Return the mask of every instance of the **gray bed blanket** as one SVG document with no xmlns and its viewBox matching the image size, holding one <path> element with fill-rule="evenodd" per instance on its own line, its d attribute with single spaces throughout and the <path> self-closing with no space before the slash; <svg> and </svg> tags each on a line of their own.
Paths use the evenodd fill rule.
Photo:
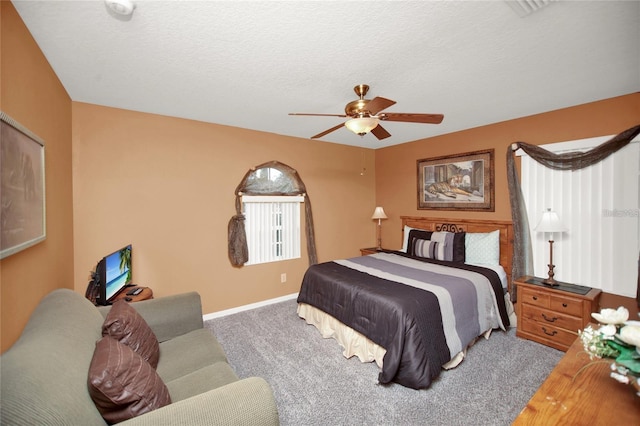
<svg viewBox="0 0 640 426">
<path fill-rule="evenodd" d="M 494 271 L 476 266 L 412 258 L 400 252 L 388 252 L 323 263 L 311 266 L 305 274 L 298 298 L 298 303 L 307 303 L 327 313 L 386 349 L 379 381 L 383 384 L 395 382 L 414 389 L 427 388 L 440 373 L 443 366 L 478 336 L 489 329 L 498 328 L 506 329 L 509 324 L 501 282 Z"/>
</svg>

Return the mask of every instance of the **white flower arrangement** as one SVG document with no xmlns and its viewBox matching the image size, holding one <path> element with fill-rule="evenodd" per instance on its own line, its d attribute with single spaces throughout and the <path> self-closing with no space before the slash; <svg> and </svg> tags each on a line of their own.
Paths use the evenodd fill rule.
<svg viewBox="0 0 640 426">
<path fill-rule="evenodd" d="M 619 337 L 626 343 L 633 346 L 636 346 L 636 349 L 640 348 L 640 326 L 636 325 L 626 325 L 620 329 Z"/>
<path fill-rule="evenodd" d="M 622 324 L 628 320 L 629 316 L 629 311 L 625 308 L 621 306 L 616 310 L 608 308 L 603 309 L 598 313 L 592 313 L 591 316 L 595 319 L 601 324 L 605 324 L 618 325 Z"/>
<path fill-rule="evenodd" d="M 629 317 L 629 311 L 622 306 L 617 309 L 603 309 L 598 313 L 590 314 L 601 324 L 596 330 L 590 325 L 584 329 L 577 332 L 585 350 L 589 355 L 590 359 L 599 358 L 616 358 L 611 365 L 611 377 L 621 383 L 633 385 L 638 396 L 640 396 L 640 325 L 632 324 L 626 324 Z"/>
</svg>

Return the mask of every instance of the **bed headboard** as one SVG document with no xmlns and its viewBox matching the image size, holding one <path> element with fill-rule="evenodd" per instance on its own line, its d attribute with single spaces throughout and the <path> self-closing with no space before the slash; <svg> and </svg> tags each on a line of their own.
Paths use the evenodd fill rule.
<svg viewBox="0 0 640 426">
<path fill-rule="evenodd" d="M 437 231 L 483 233 L 500 230 L 500 263 L 503 267 L 507 275 L 509 292 L 511 292 L 512 282 L 511 272 L 513 252 L 513 227 L 512 222 L 508 221 L 461 219 L 403 216 L 401 216 L 403 233 L 404 231 L 404 226 L 432 231 Z"/>
</svg>

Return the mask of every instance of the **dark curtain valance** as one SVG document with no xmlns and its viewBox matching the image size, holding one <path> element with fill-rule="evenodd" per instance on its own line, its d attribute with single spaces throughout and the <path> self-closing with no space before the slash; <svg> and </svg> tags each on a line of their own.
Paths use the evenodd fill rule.
<svg viewBox="0 0 640 426">
<path fill-rule="evenodd" d="M 295 169 L 277 161 L 271 161 L 249 169 L 235 191 L 235 202 L 236 214 L 231 219 L 228 226 L 228 253 L 232 266 L 242 267 L 248 260 L 248 249 L 244 223 L 245 217 L 242 212 L 242 195 L 260 195 L 285 196 L 304 195 L 307 248 L 309 265 L 317 264 L 317 259 L 314 229 L 310 198 L 305 186 Z M 258 173 L 262 169 L 276 169 L 283 175 L 276 179 L 265 179 Z"/>
<path fill-rule="evenodd" d="M 625 146 L 640 133 L 640 124 L 626 130 L 598 146 L 586 152 L 573 152 L 556 154 L 538 146 L 520 142 L 513 143 L 507 150 L 507 177 L 514 232 L 514 256 L 512 266 L 512 277 L 516 278 L 526 275 L 533 275 L 533 268 L 532 249 L 529 230 L 528 217 L 515 164 L 515 151 L 520 148 L 534 160 L 547 167 L 558 170 L 578 170 L 598 163 Z M 512 300 L 515 300 L 515 294 L 511 294 Z"/>
</svg>

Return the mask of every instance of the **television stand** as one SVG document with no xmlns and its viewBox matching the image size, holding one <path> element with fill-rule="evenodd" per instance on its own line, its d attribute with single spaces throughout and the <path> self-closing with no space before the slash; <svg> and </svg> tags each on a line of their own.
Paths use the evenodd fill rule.
<svg viewBox="0 0 640 426">
<path fill-rule="evenodd" d="M 153 299 L 153 293 L 152 289 L 148 287 L 144 287 L 133 285 L 125 288 L 114 298 L 112 302 L 123 299 L 130 303 L 135 302 L 151 299 Z M 142 290 L 138 292 L 138 290 Z"/>
</svg>

